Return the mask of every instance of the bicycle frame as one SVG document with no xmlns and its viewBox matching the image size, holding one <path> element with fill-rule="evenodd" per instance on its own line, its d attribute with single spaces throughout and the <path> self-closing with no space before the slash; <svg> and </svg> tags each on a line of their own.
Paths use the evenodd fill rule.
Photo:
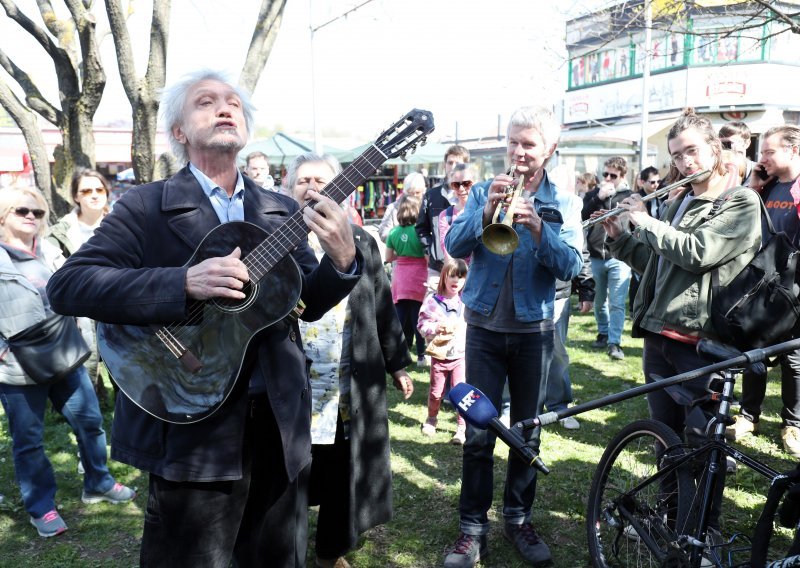
<svg viewBox="0 0 800 568">
<path fill-rule="evenodd" d="M 660 464 L 659 469 L 635 487 L 629 489 L 614 500 L 615 509 L 636 532 L 641 541 L 662 563 L 666 555 L 631 512 L 624 507 L 626 498 L 635 505 L 635 495 L 647 486 L 669 475 L 699 456 L 703 456 L 707 472 L 703 486 L 697 488 L 695 495 L 700 495 L 699 513 L 691 529 L 693 534 L 672 534 L 673 530 L 660 520 L 656 520 L 654 527 L 665 540 L 677 543 L 690 553 L 690 566 L 699 566 L 702 553 L 709 547 L 712 551 L 715 546 L 706 544 L 708 524 L 724 465 L 724 456 L 728 456 L 764 477 L 772 484 L 782 473 L 730 446 L 725 439 L 725 429 L 729 419 L 736 375 L 741 373 L 748 365 L 765 361 L 769 358 L 800 348 L 800 339 L 794 339 L 766 348 L 753 350 L 742 353 L 718 344 L 708 343 L 704 352 L 720 361 L 699 369 L 656 381 L 556 412 L 550 412 L 514 424 L 511 429 L 520 431 L 554 423 L 561 419 L 609 405 L 713 373 L 720 372 L 723 376 L 723 387 L 717 412 L 708 425 L 706 431 L 708 441 L 693 449 L 686 443 L 679 444 L 683 455 Z M 715 550 L 713 554 L 715 566 L 723 567 Z M 607 522 L 613 527 L 617 521 L 609 515 Z M 676 446 L 663 449 L 667 457 Z M 730 550 L 729 555 L 736 551 Z"/>
</svg>

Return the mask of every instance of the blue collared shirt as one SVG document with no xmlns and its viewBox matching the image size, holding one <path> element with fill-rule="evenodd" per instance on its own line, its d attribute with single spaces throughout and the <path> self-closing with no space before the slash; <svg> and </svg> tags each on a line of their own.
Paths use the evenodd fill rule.
<svg viewBox="0 0 800 568">
<path fill-rule="evenodd" d="M 244 221 L 244 182 L 242 174 L 237 171 L 237 179 L 234 190 L 233 195 L 228 197 L 227 192 L 207 176 L 194 165 L 190 162 L 188 167 L 199 183 L 203 191 L 209 199 L 221 223 L 225 223 L 231 221 Z"/>
</svg>

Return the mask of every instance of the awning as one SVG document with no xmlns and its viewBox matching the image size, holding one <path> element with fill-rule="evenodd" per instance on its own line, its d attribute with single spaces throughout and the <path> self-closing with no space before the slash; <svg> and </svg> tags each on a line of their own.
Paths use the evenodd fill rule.
<svg viewBox="0 0 800 568">
<path fill-rule="evenodd" d="M 413 152 L 409 152 L 404 160 L 400 157 L 390 159 L 385 162 L 386 165 L 400 165 L 407 164 L 414 165 L 443 163 L 446 151 L 452 146 L 452 143 L 434 143 L 430 142 L 424 145 L 419 145 Z M 369 148 L 373 144 L 370 142 L 347 151 L 333 152 L 342 163 L 349 163 L 353 161 Z"/>
<path fill-rule="evenodd" d="M 287 165 L 294 160 L 297 156 L 313 151 L 315 144 L 311 141 L 307 141 L 289 136 L 280 132 L 269 138 L 256 140 L 249 142 L 238 154 L 238 158 L 243 165 L 247 155 L 258 150 L 268 156 L 271 165 L 278 166 Z M 323 148 L 323 153 L 328 153 L 337 156 L 343 150 L 325 145 Z"/>
<path fill-rule="evenodd" d="M 610 141 L 630 144 L 639 143 L 641 136 L 641 122 L 618 124 L 607 126 L 596 126 L 564 131 L 560 138 L 560 144 L 568 143 L 570 145 L 582 141 Z M 647 123 L 646 132 L 648 139 L 667 129 L 674 123 L 676 119 L 670 119 L 652 120 Z"/>
</svg>

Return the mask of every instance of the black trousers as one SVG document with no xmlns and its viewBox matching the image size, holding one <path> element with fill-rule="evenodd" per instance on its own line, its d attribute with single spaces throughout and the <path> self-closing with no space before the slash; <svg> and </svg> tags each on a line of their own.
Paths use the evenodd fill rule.
<svg viewBox="0 0 800 568">
<path fill-rule="evenodd" d="M 324 559 L 333 559 L 343 556 L 356 546 L 358 533 L 353 525 L 354 521 L 351 509 L 350 482 L 351 475 L 350 454 L 350 441 L 344 438 L 341 417 L 337 423 L 337 430 L 334 444 L 312 445 L 313 460 L 310 469 L 308 489 L 309 505 L 319 505 L 315 542 L 315 551 L 317 556 Z"/>
<path fill-rule="evenodd" d="M 305 566 L 307 531 L 307 508 L 298 506 L 298 485 L 304 482 L 302 477 L 289 482 L 285 470 L 281 439 L 267 398 L 252 400 L 244 436 L 243 475 L 240 480 L 207 482 L 173 482 L 151 473 L 149 480 L 149 492 L 140 557 L 141 566 L 172 568 L 180 566 L 227 568 L 231 562 L 240 567 L 279 567 L 292 568 Z"/>
<path fill-rule="evenodd" d="M 781 418 L 784 425 L 800 427 L 800 349 L 778 357 L 781 368 L 781 395 L 782 401 Z M 761 410 L 766 394 L 767 375 L 758 375 L 746 370 L 742 378 L 741 413 L 755 423 L 759 421 Z"/>
</svg>

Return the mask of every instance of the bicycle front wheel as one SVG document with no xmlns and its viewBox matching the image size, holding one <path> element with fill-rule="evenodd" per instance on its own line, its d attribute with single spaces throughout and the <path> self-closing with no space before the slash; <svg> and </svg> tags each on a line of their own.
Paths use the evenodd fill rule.
<svg viewBox="0 0 800 568">
<path fill-rule="evenodd" d="M 587 526 L 588 547 L 592 565 L 597 568 L 614 567 L 652 567 L 672 564 L 668 560 L 680 561 L 683 553 L 676 545 L 677 536 L 683 532 L 695 488 L 692 478 L 685 465 L 661 476 L 654 475 L 671 460 L 684 455 L 679 437 L 665 424 L 652 420 L 640 420 L 627 425 L 608 445 L 595 471 L 588 499 Z"/>
</svg>

